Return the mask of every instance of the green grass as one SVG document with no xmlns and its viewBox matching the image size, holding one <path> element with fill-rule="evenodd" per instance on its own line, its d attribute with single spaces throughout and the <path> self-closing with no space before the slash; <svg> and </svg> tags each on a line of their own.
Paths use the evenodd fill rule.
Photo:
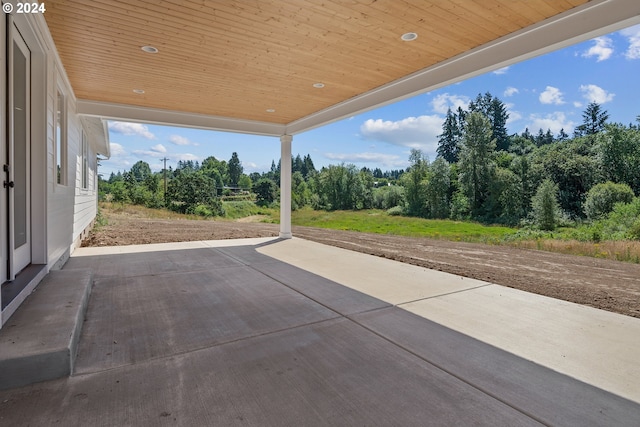
<svg viewBox="0 0 640 427">
<path fill-rule="evenodd" d="M 581 235 L 582 229 L 569 227 L 561 228 L 553 232 L 497 226 L 489 226 L 473 222 L 466 222 L 447 220 L 435 220 L 389 215 L 384 211 L 376 210 L 354 211 L 315 211 L 309 208 L 305 208 L 292 212 L 292 224 L 297 225 L 332 229 L 429 238 L 446 240 L 507 245 L 520 248 L 534 249 L 567 254 L 587 256 L 636 263 L 640 263 L 640 241 L 624 240 L 617 240 L 594 242 Z M 255 215 L 264 215 L 263 222 L 279 223 L 279 210 L 275 208 L 261 208 L 250 202 L 223 202 L 227 216 L 223 218 L 217 217 L 210 219 L 193 215 L 185 215 L 162 209 L 153 209 L 128 204 L 100 202 L 99 225 L 105 225 L 108 214 L 119 214 L 134 217 L 153 219 L 189 219 L 227 221 Z"/>
<path fill-rule="evenodd" d="M 292 212 L 292 224 L 296 225 L 383 234 L 388 234 L 472 242 L 495 243 L 500 242 L 505 236 L 515 233 L 517 229 L 499 226 L 488 226 L 473 222 L 464 222 L 448 220 L 435 220 L 398 216 L 389 216 L 384 211 L 376 210 L 350 211 L 334 211 L 330 212 L 318 211 L 306 208 Z"/>
<path fill-rule="evenodd" d="M 253 201 L 223 201 L 222 203 L 225 213 L 225 218 L 230 219 L 238 219 L 256 215 L 264 215 L 269 217 L 280 212 L 278 210 L 271 208 L 257 206 Z"/>
</svg>

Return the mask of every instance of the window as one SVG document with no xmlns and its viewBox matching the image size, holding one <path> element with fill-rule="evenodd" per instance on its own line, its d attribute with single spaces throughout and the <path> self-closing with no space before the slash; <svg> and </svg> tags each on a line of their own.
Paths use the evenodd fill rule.
<svg viewBox="0 0 640 427">
<path fill-rule="evenodd" d="M 55 144 L 56 168 L 56 183 L 62 185 L 67 185 L 67 163 L 66 159 L 67 155 L 66 114 L 66 101 L 64 96 L 58 88 L 56 100 L 56 121 Z"/>
<path fill-rule="evenodd" d="M 82 188 L 87 190 L 88 186 L 89 165 L 88 162 L 88 139 L 85 132 L 82 130 L 82 135 L 81 158 L 81 169 L 82 173 L 81 180 Z"/>
</svg>

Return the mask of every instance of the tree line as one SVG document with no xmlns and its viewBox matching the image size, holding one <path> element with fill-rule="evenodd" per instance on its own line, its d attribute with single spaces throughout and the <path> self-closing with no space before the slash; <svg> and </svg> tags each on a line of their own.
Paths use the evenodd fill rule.
<svg viewBox="0 0 640 427">
<path fill-rule="evenodd" d="M 504 102 L 488 93 L 477 96 L 467 107 L 447 112 L 438 140 L 437 155 L 432 163 L 420 150 L 411 150 L 408 168 L 390 171 L 357 167 L 352 164 L 329 165 L 316 170 L 310 155 L 292 157 L 292 209 L 308 206 L 323 210 L 384 209 L 394 214 L 433 218 L 446 218 L 512 225 L 532 223 L 543 229 L 552 229 L 563 222 L 597 218 L 610 212 L 617 202 L 630 204 L 640 192 L 640 115 L 636 124 L 609 123 L 609 114 L 597 103 L 588 104 L 582 115 L 583 121 L 570 137 L 563 129 L 557 135 L 541 129 L 534 135 L 527 129 L 521 133 L 509 135 L 505 126 L 509 117 Z M 271 169 L 264 173 L 245 174 L 236 152 L 227 162 L 211 156 L 201 162 L 180 161 L 175 169 L 152 173 L 147 163 L 140 161 L 127 172 L 111 175 L 108 181 L 101 181 L 101 192 L 112 200 L 142 204 L 152 207 L 165 207 L 182 212 L 223 215 L 221 199 L 247 198 L 261 205 L 278 205 L 280 162 L 272 161 Z"/>
</svg>

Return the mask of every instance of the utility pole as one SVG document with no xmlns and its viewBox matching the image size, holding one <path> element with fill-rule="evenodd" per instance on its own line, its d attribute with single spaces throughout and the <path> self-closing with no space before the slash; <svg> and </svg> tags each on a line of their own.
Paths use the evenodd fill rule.
<svg viewBox="0 0 640 427">
<path fill-rule="evenodd" d="M 165 157 L 166 158 L 161 159 L 164 163 L 163 173 L 164 181 L 164 192 L 165 206 L 166 208 L 167 202 L 167 172 L 166 163 L 169 159 Z"/>
</svg>

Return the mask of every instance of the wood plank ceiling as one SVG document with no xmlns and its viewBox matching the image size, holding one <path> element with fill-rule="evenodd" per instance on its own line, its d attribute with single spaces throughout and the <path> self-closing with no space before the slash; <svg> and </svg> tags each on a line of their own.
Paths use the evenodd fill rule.
<svg viewBox="0 0 640 427">
<path fill-rule="evenodd" d="M 47 2 L 46 20 L 77 98 L 81 99 L 283 124 L 291 122 L 450 58 L 583 4 L 587 0 L 270 0 L 53 0 Z M 401 34 L 416 32 L 419 38 L 410 42 L 401 41 Z M 159 53 L 145 53 L 142 46 L 155 46 Z M 134 89 L 144 90 L 144 94 L 134 94 Z M 317 83 L 325 84 L 321 89 L 313 86 Z"/>
</svg>

